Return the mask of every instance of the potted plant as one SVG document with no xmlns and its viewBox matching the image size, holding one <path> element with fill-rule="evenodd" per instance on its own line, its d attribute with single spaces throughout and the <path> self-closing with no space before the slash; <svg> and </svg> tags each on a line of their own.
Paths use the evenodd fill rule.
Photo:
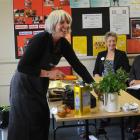
<svg viewBox="0 0 140 140">
<path fill-rule="evenodd" d="M 93 87 L 96 93 L 98 94 L 99 100 L 102 100 L 105 107 L 105 110 L 109 112 L 114 112 L 118 111 L 118 97 L 120 90 L 126 90 L 127 85 L 126 83 L 128 79 L 128 74 L 121 68 L 117 70 L 116 73 L 115 73 L 111 71 L 109 71 L 107 75 L 103 77 L 103 79 L 98 83 L 93 83 Z"/>
<path fill-rule="evenodd" d="M 4 106 L 0 106 L 0 128 L 4 129 L 5 128 L 8 126 L 9 114 L 10 106 L 6 106 L 2 105 Z"/>
</svg>

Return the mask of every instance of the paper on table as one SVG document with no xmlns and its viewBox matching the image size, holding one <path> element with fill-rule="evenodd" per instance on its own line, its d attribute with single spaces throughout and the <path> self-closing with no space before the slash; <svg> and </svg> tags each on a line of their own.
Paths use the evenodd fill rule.
<svg viewBox="0 0 140 140">
<path fill-rule="evenodd" d="M 60 80 L 53 80 L 55 81 L 51 81 L 50 80 L 49 89 L 54 88 L 63 88 L 67 85 L 69 85 L 65 83 Z"/>
<path fill-rule="evenodd" d="M 98 140 L 95 136 L 91 135 L 89 135 L 89 139 L 92 140 Z"/>
<path fill-rule="evenodd" d="M 140 84 L 136 85 L 132 86 L 126 88 L 128 89 L 132 89 L 136 90 L 140 89 Z"/>
</svg>

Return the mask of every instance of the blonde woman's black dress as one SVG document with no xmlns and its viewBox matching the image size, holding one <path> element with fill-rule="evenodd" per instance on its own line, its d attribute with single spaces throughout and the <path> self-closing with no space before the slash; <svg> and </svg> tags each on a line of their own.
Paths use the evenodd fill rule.
<svg viewBox="0 0 140 140">
<path fill-rule="evenodd" d="M 89 83 L 93 81 L 92 77 L 90 75 L 83 64 L 80 63 L 68 41 L 64 38 L 60 39 L 54 47 L 52 35 L 46 32 L 44 32 L 36 35 L 30 40 L 26 50 L 24 54 L 20 60 L 16 71 L 11 81 L 10 90 L 10 103 L 11 107 L 9 119 L 8 134 L 8 140 L 48 140 L 49 127 L 50 123 L 50 115 L 46 97 L 47 92 L 49 84 L 49 78 L 40 78 L 40 73 L 41 69 L 50 70 L 57 65 L 63 55 L 76 72 L 82 77 L 85 82 Z"/>
</svg>

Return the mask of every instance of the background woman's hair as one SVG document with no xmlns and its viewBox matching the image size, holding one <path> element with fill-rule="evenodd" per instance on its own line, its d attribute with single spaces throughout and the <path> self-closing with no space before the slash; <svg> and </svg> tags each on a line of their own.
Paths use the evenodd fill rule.
<svg viewBox="0 0 140 140">
<path fill-rule="evenodd" d="M 118 38 L 116 33 L 114 32 L 107 32 L 105 35 L 105 42 L 108 38 L 109 37 L 115 37 L 117 42 L 117 38 Z"/>
<path fill-rule="evenodd" d="M 54 33 L 55 32 L 55 28 L 56 24 L 64 21 L 65 20 L 69 23 L 70 27 L 69 26 L 68 32 L 72 31 L 71 30 L 71 27 L 72 19 L 70 15 L 66 12 L 63 10 L 55 10 L 51 12 L 45 21 L 45 30 L 50 33 Z"/>
</svg>

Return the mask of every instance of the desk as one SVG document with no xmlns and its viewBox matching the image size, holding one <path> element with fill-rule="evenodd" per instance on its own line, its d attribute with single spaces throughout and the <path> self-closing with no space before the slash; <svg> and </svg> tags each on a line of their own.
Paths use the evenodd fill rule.
<svg viewBox="0 0 140 140">
<path fill-rule="evenodd" d="M 54 118 L 57 123 L 58 122 L 65 122 L 70 121 L 81 120 L 85 120 L 86 124 L 86 129 L 87 133 L 86 140 L 89 140 L 88 135 L 88 120 L 94 119 L 109 118 L 121 118 L 121 130 L 122 140 L 125 140 L 125 138 L 123 126 L 124 126 L 123 122 L 123 118 L 127 116 L 135 116 L 140 115 L 140 111 L 136 113 L 134 112 L 127 112 L 119 111 L 121 112 L 110 113 L 105 111 L 97 110 L 96 111 L 93 109 L 90 114 L 81 116 L 71 116 L 63 118 L 58 117 L 60 116 L 54 115 Z M 120 94 L 119 99 L 119 103 L 120 107 L 125 103 L 132 103 L 134 102 L 139 104 L 140 107 L 140 101 L 132 96 L 126 92 L 125 91 L 121 91 Z"/>
</svg>

